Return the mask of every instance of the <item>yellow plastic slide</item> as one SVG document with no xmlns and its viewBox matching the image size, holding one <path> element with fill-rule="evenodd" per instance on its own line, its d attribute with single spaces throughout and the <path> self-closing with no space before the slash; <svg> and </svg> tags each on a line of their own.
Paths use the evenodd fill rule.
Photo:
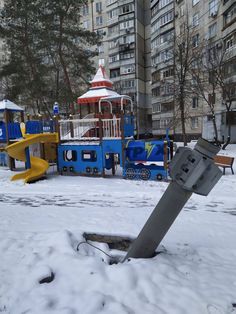
<svg viewBox="0 0 236 314">
<path fill-rule="evenodd" d="M 58 143 L 58 133 L 49 133 L 47 134 L 39 134 L 29 135 L 24 139 L 16 143 L 10 145 L 6 147 L 7 154 L 13 158 L 26 162 L 26 158 L 25 149 L 29 146 L 36 143 Z M 11 180 L 24 179 L 25 184 L 26 183 L 34 181 L 43 177 L 49 166 L 48 162 L 40 158 L 31 156 L 30 157 L 31 168 L 21 173 L 14 175 Z"/>
</svg>

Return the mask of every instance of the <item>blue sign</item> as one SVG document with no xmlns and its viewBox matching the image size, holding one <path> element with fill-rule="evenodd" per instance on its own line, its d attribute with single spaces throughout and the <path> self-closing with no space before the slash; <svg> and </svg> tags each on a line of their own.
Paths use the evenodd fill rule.
<svg viewBox="0 0 236 314">
<path fill-rule="evenodd" d="M 59 113 L 59 107 L 58 103 L 55 103 L 53 107 L 53 111 L 54 115 L 60 114 Z"/>
</svg>

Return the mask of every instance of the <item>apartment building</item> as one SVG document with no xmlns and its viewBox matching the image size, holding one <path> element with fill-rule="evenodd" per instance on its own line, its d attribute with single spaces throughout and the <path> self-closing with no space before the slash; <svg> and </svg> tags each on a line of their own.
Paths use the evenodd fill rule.
<svg viewBox="0 0 236 314">
<path fill-rule="evenodd" d="M 231 101 L 232 99 L 231 111 L 228 115 L 223 111 L 222 115 L 221 136 L 225 138 L 227 137 L 228 133 L 227 129 L 229 120 L 231 125 L 231 142 L 236 143 L 236 2 L 233 0 L 223 0 L 221 6 L 221 17 L 220 22 L 221 32 L 221 44 L 225 52 L 226 61 L 224 71 L 225 69 L 225 74 L 226 80 L 230 87 Z"/>
<path fill-rule="evenodd" d="M 137 131 L 140 135 L 151 131 L 152 127 L 151 123 L 150 82 L 151 78 L 150 51 L 150 7 L 148 1 L 140 0 L 101 0 L 99 1 L 89 1 L 82 9 L 82 15 L 81 19 L 84 28 L 97 32 L 102 35 L 101 43 L 97 48 L 98 56 L 95 61 L 95 63 L 104 65 L 107 72 L 114 84 L 114 88 L 118 93 L 128 95 L 133 98 L 136 117 L 136 123 Z"/>
<path fill-rule="evenodd" d="M 163 136 L 168 128 L 176 140 L 181 140 L 181 129 L 178 120 L 178 112 L 176 112 L 176 106 L 174 94 L 174 89 L 176 85 L 175 77 L 173 51 L 174 42 L 183 32 L 184 24 L 188 25 L 192 51 L 202 45 L 207 45 L 209 49 L 214 49 L 214 53 L 218 54 L 225 54 L 224 61 L 225 59 L 224 69 L 227 79 L 232 86 L 232 96 L 235 95 L 235 90 L 236 66 L 235 62 L 236 48 L 236 5 L 235 1 L 225 0 L 221 1 L 215 0 L 151 0 L 151 28 L 152 90 L 152 108 L 153 132 L 154 134 Z M 227 137 L 227 123 L 228 119 L 225 112 L 224 98 L 221 90 L 217 90 L 215 95 L 206 95 L 214 100 L 215 116 L 214 118 L 209 110 L 209 106 L 203 98 L 196 93 L 192 92 L 192 96 L 188 99 L 186 119 L 185 123 L 186 131 L 189 139 L 198 137 L 202 135 L 211 141 L 214 137 L 214 132 L 212 118 L 216 119 L 219 138 L 223 140 Z M 233 124 L 231 136 L 234 142 L 236 119 L 233 112 L 229 117 Z M 232 111 L 234 111 L 235 105 L 235 97 L 232 97 Z"/>
<path fill-rule="evenodd" d="M 174 60 L 172 51 L 174 43 L 175 19 L 175 13 L 174 8 L 175 4 L 174 0 L 151 0 L 151 7 L 151 61 L 152 67 L 151 72 L 152 78 L 151 82 L 152 104 L 152 131 L 154 135 L 161 136 L 165 135 L 167 128 L 171 136 L 175 133 L 174 122 L 174 68 L 173 66 Z"/>
</svg>

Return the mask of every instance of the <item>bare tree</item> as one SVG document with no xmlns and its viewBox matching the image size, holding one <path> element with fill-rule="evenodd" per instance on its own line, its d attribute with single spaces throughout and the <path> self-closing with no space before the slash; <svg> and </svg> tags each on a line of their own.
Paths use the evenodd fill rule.
<svg viewBox="0 0 236 314">
<path fill-rule="evenodd" d="M 219 92 L 219 87 L 217 83 L 215 70 L 216 71 L 215 65 L 213 62 L 209 62 L 208 44 L 202 43 L 200 47 L 198 47 L 198 58 L 196 58 L 192 67 L 192 75 L 196 84 L 194 93 L 195 92 L 199 98 L 203 100 L 207 105 L 207 107 L 211 115 L 213 125 L 215 142 L 219 142 L 215 111 L 216 99 L 216 94 L 218 90 Z"/>
<path fill-rule="evenodd" d="M 228 126 L 228 131 L 227 129 L 228 137 L 227 142 L 229 143 L 230 142 L 231 134 L 231 124 L 230 113 L 232 108 L 232 104 L 235 96 L 235 83 L 230 76 L 229 71 L 230 73 L 229 69 L 231 68 L 232 64 L 236 62 L 234 58 L 232 61 L 230 55 L 227 51 L 223 45 L 222 46 L 221 50 L 216 53 L 215 60 L 215 79 L 218 85 L 221 90 L 222 99 L 222 103 L 225 107 L 226 113 L 226 118 Z"/>
<path fill-rule="evenodd" d="M 192 44 L 193 32 L 191 28 L 187 22 L 182 25 L 180 34 L 176 36 L 174 42 L 173 55 L 174 59 L 175 81 L 175 107 L 176 115 L 179 116 L 179 120 L 181 125 L 183 140 L 185 146 L 187 145 L 186 126 L 186 122 L 188 117 L 189 109 L 190 98 L 192 98 L 193 90 L 193 85 L 192 69 L 194 62 L 198 57 L 199 51 L 192 48 Z"/>
</svg>

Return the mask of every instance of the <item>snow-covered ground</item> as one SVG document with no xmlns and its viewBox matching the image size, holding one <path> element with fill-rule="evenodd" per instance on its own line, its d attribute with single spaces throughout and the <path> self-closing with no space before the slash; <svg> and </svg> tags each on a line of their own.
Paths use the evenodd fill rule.
<svg viewBox="0 0 236 314">
<path fill-rule="evenodd" d="M 83 231 L 136 237 L 169 183 L 134 181 L 124 180 L 120 178 L 92 178 L 49 175 L 47 180 L 25 186 L 21 181 L 10 182 L 11 172 L 5 168 L 0 168 L 0 313 L 17 314 L 45 314 L 49 313 L 60 314 L 121 314 L 125 313 L 130 314 L 211 314 L 236 313 L 236 177 L 228 170 L 210 194 L 206 197 L 193 194 L 160 246 L 162 253 L 151 259 L 132 259 L 128 262 L 109 265 L 107 256 L 96 249 L 85 244 L 79 244 L 79 251 L 75 250 L 82 239 Z M 236 157 L 236 145 L 231 145 L 223 153 Z M 49 283 L 38 282 L 54 273 L 54 279 Z M 106 245 L 96 244 L 109 254 L 118 253 L 109 251 Z M 236 173 L 236 161 L 234 167 Z"/>
</svg>

